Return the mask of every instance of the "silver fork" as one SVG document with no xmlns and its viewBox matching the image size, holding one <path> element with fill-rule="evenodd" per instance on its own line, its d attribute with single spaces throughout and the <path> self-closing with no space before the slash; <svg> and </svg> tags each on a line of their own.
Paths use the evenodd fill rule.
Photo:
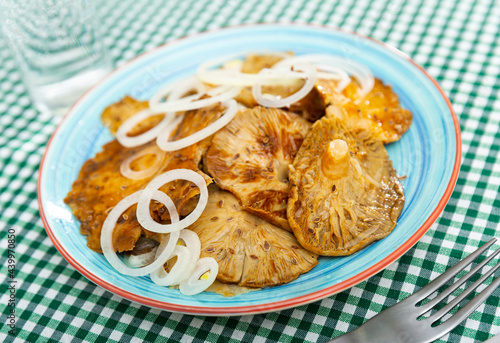
<svg viewBox="0 0 500 343">
<path fill-rule="evenodd" d="M 436 325 L 436 323 L 500 268 L 500 261 L 492 268 L 450 302 L 436 312 L 425 319 L 420 320 L 416 319 L 433 309 L 438 304 L 457 289 L 500 253 L 500 248 L 495 251 L 458 280 L 440 293 L 436 297 L 421 306 L 421 302 L 435 292 L 469 265 L 491 246 L 496 242 L 495 237 L 467 257 L 412 295 L 375 316 L 353 331 L 329 341 L 325 343 L 374 343 L 378 342 L 385 343 L 425 343 L 434 341 L 449 332 L 464 320 L 500 286 L 500 278 L 496 278 L 493 282 L 454 314 L 443 322 Z"/>
</svg>

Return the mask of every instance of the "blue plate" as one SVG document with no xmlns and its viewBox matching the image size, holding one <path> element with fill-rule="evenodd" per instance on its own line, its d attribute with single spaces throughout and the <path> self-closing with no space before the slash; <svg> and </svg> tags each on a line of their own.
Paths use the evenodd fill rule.
<svg viewBox="0 0 500 343">
<path fill-rule="evenodd" d="M 315 301 L 351 287 L 383 269 L 411 248 L 429 228 L 443 209 L 452 193 L 458 174 L 461 155 L 461 145 L 458 121 L 448 100 L 436 82 L 405 55 L 376 41 L 347 32 L 317 26 L 268 24 L 227 28 L 203 33 L 178 40 L 141 55 L 113 72 L 84 95 L 69 111 L 50 140 L 41 166 L 38 190 L 40 212 L 47 232 L 58 250 L 76 269 L 92 281 L 106 289 L 125 298 L 150 306 L 178 312 L 202 315 L 231 315 L 257 313 L 284 309 Z M 412 112 L 414 120 L 409 130 L 398 142 L 388 145 L 388 152 L 399 175 L 408 176 L 402 183 L 405 188 L 406 204 L 396 227 L 389 236 L 350 256 L 337 258 L 320 258 L 318 266 L 289 284 L 260 290 L 232 297 L 225 297 L 207 292 L 194 296 L 183 296 L 178 290 L 154 285 L 148 277 L 130 277 L 119 274 L 110 266 L 103 256 L 88 249 L 85 237 L 80 234 L 79 224 L 63 201 L 84 162 L 95 155 L 112 138 L 108 130 L 101 124 L 100 116 L 104 108 L 127 95 L 146 100 L 163 85 L 192 74 L 200 63 L 216 57 L 252 51 L 292 51 L 298 55 L 306 53 L 323 53 L 345 56 L 368 66 L 376 76 L 392 86 L 404 106 Z"/>
</svg>

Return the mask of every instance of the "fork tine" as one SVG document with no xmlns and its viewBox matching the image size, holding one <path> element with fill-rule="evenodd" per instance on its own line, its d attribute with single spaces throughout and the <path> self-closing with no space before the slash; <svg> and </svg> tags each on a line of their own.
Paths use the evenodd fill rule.
<svg viewBox="0 0 500 343">
<path fill-rule="evenodd" d="M 484 260 L 456 282 L 440 293 L 433 299 L 420 307 L 419 308 L 419 313 L 421 314 L 425 313 L 431 309 L 439 303 L 446 297 L 452 293 L 457 289 L 480 270 L 484 266 L 490 262 L 493 258 L 500 254 L 500 249 L 497 249 Z"/>
<path fill-rule="evenodd" d="M 494 238 L 488 242 L 484 244 L 466 258 L 454 266 L 449 269 L 441 275 L 408 298 L 406 299 L 411 299 L 416 303 L 422 300 L 434 292 L 446 283 L 470 264 L 479 256 L 485 251 L 492 245 L 496 242 L 496 238 Z"/>
<path fill-rule="evenodd" d="M 464 320 L 496 290 L 500 285 L 500 277 L 497 277 L 492 283 L 479 294 L 475 297 L 468 303 L 450 318 L 440 325 L 438 327 L 443 330 L 443 335 L 450 331 L 454 328 L 460 323 Z M 500 267 L 500 263 L 496 265 Z"/>
<path fill-rule="evenodd" d="M 466 289 L 458 296 L 434 314 L 428 318 L 435 322 L 441 318 L 450 311 L 485 281 L 496 271 L 500 268 L 500 261 L 492 268 L 469 287 Z M 467 317 L 472 311 L 474 311 L 476 307 L 480 305 L 486 298 L 483 296 L 482 300 L 472 307 L 469 312 L 465 312 Z M 482 296 L 483 292 L 487 291 L 489 285 L 485 290 L 478 295 L 466 305 L 465 304 L 464 309 L 468 307 L 470 303 L 474 304 L 476 303 L 472 303 L 476 298 Z M 486 297 L 497 288 L 495 286 Z M 491 285 L 500 280 L 498 277 Z M 460 312 L 458 311 L 454 316 Z"/>
</svg>

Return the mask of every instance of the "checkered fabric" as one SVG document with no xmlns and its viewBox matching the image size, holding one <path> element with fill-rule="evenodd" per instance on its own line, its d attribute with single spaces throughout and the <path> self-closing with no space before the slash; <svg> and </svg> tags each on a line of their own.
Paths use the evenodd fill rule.
<svg viewBox="0 0 500 343">
<path fill-rule="evenodd" d="M 94 3 L 94 14 L 100 16 L 106 42 L 116 66 L 121 65 L 138 54 L 180 37 L 205 30 L 245 23 L 270 22 L 290 22 L 313 23 L 354 31 L 381 41 L 400 49 L 421 65 L 438 81 L 449 96 L 459 118 L 463 142 L 463 161 L 457 185 L 443 213 L 427 233 L 413 248 L 382 272 L 346 291 L 317 302 L 281 312 L 239 317 L 200 317 L 171 313 L 139 305 L 114 295 L 91 283 L 64 260 L 52 244 L 44 229 L 38 212 L 36 190 L 38 169 L 46 144 L 59 119 L 38 112 L 33 106 L 4 38 L 0 38 L 0 298 L 0 342 L 322 342 L 354 329 L 379 312 L 411 294 L 486 241 L 499 234 L 497 230 L 500 214 L 500 6 L 497 0 L 440 1 L 436 0 L 331 1 L 327 0 L 274 1 L 268 0 L 193 0 L 143 1 L 122 0 Z M 438 342 L 482 342 L 500 331 L 499 291 L 497 291 L 465 321 Z M 7 267 L 8 228 L 16 231 L 16 335 L 9 334 Z"/>
</svg>

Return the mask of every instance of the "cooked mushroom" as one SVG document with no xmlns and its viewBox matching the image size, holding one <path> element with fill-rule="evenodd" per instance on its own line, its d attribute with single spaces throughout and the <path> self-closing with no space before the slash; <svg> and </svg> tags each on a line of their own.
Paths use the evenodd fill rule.
<svg viewBox="0 0 500 343">
<path fill-rule="evenodd" d="M 216 259 L 219 265 L 218 280 L 229 283 L 237 283 L 242 286 L 259 287 L 277 285 L 289 282 L 297 278 L 301 274 L 307 272 L 317 264 L 317 255 L 302 248 L 292 234 L 277 227 L 241 209 L 238 200 L 230 193 L 219 189 L 214 185 L 210 185 L 208 204 L 200 218 L 188 228 L 199 234 L 201 244 L 201 257 L 212 257 Z"/>
<path fill-rule="evenodd" d="M 286 216 L 286 210 L 288 194 L 288 167 L 292 162 L 310 125 L 307 121 L 295 114 L 276 109 L 269 109 L 261 107 L 257 107 L 253 109 L 242 109 L 229 124 L 215 135 L 206 157 L 206 165 L 209 173 L 220 188 L 231 191 L 240 200 L 243 209 L 257 215 L 286 230 L 290 230 Z"/>
<path fill-rule="evenodd" d="M 365 96 L 360 98 L 359 91 L 360 87 L 354 79 L 341 94 L 336 89 L 336 82 L 329 80 L 318 80 L 316 84 L 316 88 L 327 106 L 326 111 L 326 117 L 336 117 L 344 121 L 349 128 L 354 129 L 370 130 L 376 139 L 380 140 L 385 143 L 390 143 L 398 140 L 408 129 L 412 121 L 412 115 L 410 111 L 401 107 L 398 97 L 393 91 L 391 87 L 383 84 L 379 79 L 375 79 L 375 83 L 373 89 Z"/>
<path fill-rule="evenodd" d="M 126 148 L 122 146 L 115 140 L 105 145 L 103 150 L 84 164 L 65 201 L 72 209 L 76 218 L 81 221 L 81 233 L 87 236 L 89 248 L 97 252 L 101 252 L 100 237 L 102 225 L 112 207 L 125 197 L 145 187 L 154 176 L 172 169 L 181 168 L 195 170 L 205 178 L 207 185 L 212 182 L 211 178 L 199 169 L 200 163 L 210 144 L 212 136 L 186 148 L 166 154 L 157 173 L 144 179 L 134 180 L 124 177 L 120 171 L 120 166 L 126 159 L 142 150 L 156 145 L 152 142 L 135 148 Z M 128 251 L 132 250 L 141 235 L 148 237 L 153 235 L 142 228 L 137 221 L 135 213 L 136 205 L 126 211 L 118 222 L 113 234 L 113 245 L 118 252 Z M 190 111 L 185 114 L 184 118 L 172 135 L 171 141 L 182 138 L 201 129 L 219 118 L 224 109 L 219 105 L 214 105 L 203 109 Z M 172 198 L 181 216 L 189 214 L 196 206 L 199 189 L 189 182 L 182 180 L 177 180 L 159 188 Z M 153 202 L 150 207 L 154 220 L 165 221 L 170 220 L 168 212 L 162 204 Z M 148 168 L 154 161 L 154 155 L 149 154 L 135 160 L 131 165 L 132 169 L 141 170 Z"/>
<path fill-rule="evenodd" d="M 404 205 L 404 196 L 402 187 L 382 142 L 374 139 L 369 131 L 349 132 L 342 122 L 334 118 L 325 117 L 315 123 L 303 143 L 293 163 L 294 171 L 290 176 L 290 191 L 287 212 L 290 225 L 297 239 L 304 248 L 321 255 L 339 256 L 352 254 L 367 245 L 388 235 L 395 226 Z"/>
<path fill-rule="evenodd" d="M 114 140 L 104 146 L 102 151 L 84 163 L 78 177 L 64 201 L 70 206 L 75 216 L 81 223 L 80 232 L 87 236 L 88 247 L 97 252 L 101 252 L 100 236 L 102 225 L 110 210 L 121 200 L 125 197 L 144 187 L 153 177 L 149 177 L 139 180 L 135 180 L 124 177 L 120 172 L 120 167 L 123 161 L 150 145 L 133 148 L 125 148 Z M 133 249 L 135 243 L 144 232 L 146 236 L 150 235 L 143 230 L 135 217 L 135 205 L 122 215 L 113 234 L 113 246 L 120 252 Z M 132 167 L 140 170 L 148 168 L 153 162 L 154 155 L 147 155 L 133 162 Z"/>
</svg>

